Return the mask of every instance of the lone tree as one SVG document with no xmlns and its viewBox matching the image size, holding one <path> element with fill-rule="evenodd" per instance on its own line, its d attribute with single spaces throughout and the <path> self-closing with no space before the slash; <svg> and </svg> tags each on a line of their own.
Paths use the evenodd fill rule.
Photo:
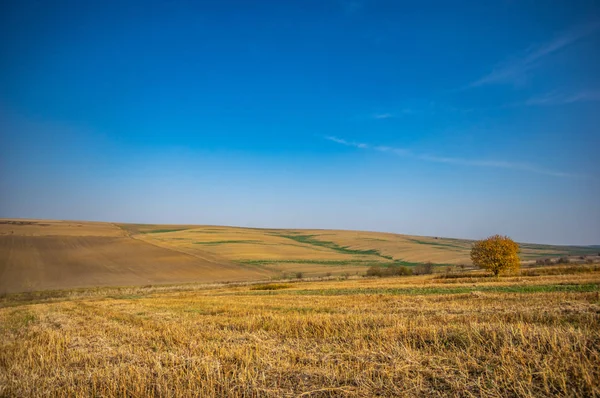
<svg viewBox="0 0 600 398">
<path fill-rule="evenodd" d="M 520 265 L 520 260 L 518 255 L 520 246 L 507 236 L 495 235 L 486 239 L 475 242 L 472 248 L 470 256 L 474 265 L 489 270 L 497 277 L 501 271 L 515 271 L 519 269 Z"/>
</svg>

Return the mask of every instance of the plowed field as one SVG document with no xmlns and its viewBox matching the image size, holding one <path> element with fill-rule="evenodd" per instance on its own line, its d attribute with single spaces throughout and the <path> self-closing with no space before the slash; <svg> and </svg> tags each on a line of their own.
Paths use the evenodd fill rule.
<svg viewBox="0 0 600 398">
<path fill-rule="evenodd" d="M 150 244 L 124 235 L 118 227 L 113 226 L 97 233 L 105 236 L 89 235 L 90 229 L 84 224 L 75 224 L 71 229 L 81 230 L 82 236 L 74 236 L 67 226 L 59 225 L 56 229 L 52 225 L 44 226 L 26 225 L 12 225 L 12 233 L 0 235 L 0 292 L 12 292 L 80 287 L 138 285 L 167 283 L 203 282 L 258 279 L 267 277 L 269 273 L 259 268 L 252 268 L 237 264 L 209 253 L 196 252 L 194 255 Z"/>
</svg>

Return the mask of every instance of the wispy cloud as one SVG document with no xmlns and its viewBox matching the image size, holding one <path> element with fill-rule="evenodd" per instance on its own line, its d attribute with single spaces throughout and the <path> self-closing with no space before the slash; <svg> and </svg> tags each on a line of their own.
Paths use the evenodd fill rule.
<svg viewBox="0 0 600 398">
<path fill-rule="evenodd" d="M 426 154 L 415 153 L 407 149 L 387 146 L 381 146 L 347 140 L 333 136 L 326 136 L 325 139 L 338 144 L 365 150 L 370 150 L 392 154 L 399 156 L 408 157 L 428 162 L 450 164 L 464 166 L 509 169 L 528 172 L 557 177 L 583 177 L 573 174 L 559 171 L 549 170 L 532 164 L 499 160 L 484 160 L 437 156 Z"/>
<path fill-rule="evenodd" d="M 328 140 L 342 145 L 354 147 L 362 149 L 370 149 L 371 147 L 370 145 L 362 143 L 358 143 L 350 141 L 333 136 L 325 136 L 327 137 L 323 137 Z"/>
<path fill-rule="evenodd" d="M 515 104 L 515 105 L 532 106 L 549 106 L 575 103 L 582 102 L 591 102 L 600 101 L 600 90 L 585 90 L 574 93 L 565 94 L 554 92 L 548 93 L 535 97 L 530 98 L 522 103 Z"/>
<path fill-rule="evenodd" d="M 429 112 L 433 112 L 433 107 L 429 106 L 428 109 L 403 108 L 397 111 L 375 113 L 370 116 L 374 119 L 380 120 L 385 119 L 398 118 L 409 115 L 422 114 Z"/>
<path fill-rule="evenodd" d="M 546 58 L 552 55 L 582 39 L 596 32 L 600 27 L 600 21 L 597 20 L 591 23 L 577 27 L 563 33 L 552 40 L 537 46 L 533 46 L 526 50 L 521 54 L 511 59 L 496 66 L 490 73 L 471 83 L 468 87 L 477 87 L 492 84 L 514 84 L 523 81 L 526 77 L 527 72 L 540 66 Z"/>
<path fill-rule="evenodd" d="M 390 109 L 389 111 L 374 113 L 368 115 L 369 118 L 377 120 L 392 119 L 415 116 L 430 116 L 442 114 L 454 114 L 463 113 L 461 114 L 471 113 L 476 110 L 473 108 L 461 108 L 448 105 L 443 103 L 431 101 L 430 101 L 413 104 L 409 107 L 405 107 L 400 109 Z"/>
<path fill-rule="evenodd" d="M 382 113 L 380 114 L 374 114 L 373 117 L 375 119 L 384 119 L 393 118 L 394 116 L 393 114 L 389 113 Z"/>
</svg>

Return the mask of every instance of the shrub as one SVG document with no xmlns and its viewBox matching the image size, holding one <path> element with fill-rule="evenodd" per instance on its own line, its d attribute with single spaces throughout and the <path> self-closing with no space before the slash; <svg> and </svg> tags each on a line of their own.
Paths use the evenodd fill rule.
<svg viewBox="0 0 600 398">
<path fill-rule="evenodd" d="M 559 275 L 576 274 L 596 272 L 600 269 L 600 267 L 596 266 L 578 265 L 572 265 L 565 267 L 553 267 L 549 268 L 537 269 L 523 270 L 521 273 L 522 276 L 532 276 L 555 275 Z"/>
<path fill-rule="evenodd" d="M 413 274 L 413 270 L 410 268 L 403 266 L 394 266 L 396 267 L 391 267 L 394 271 L 393 275 L 398 275 L 398 276 L 402 275 L 409 276 Z"/>
<path fill-rule="evenodd" d="M 544 262 L 545 265 L 551 265 L 555 263 L 551 260 L 553 259 L 545 259 Z"/>
<path fill-rule="evenodd" d="M 475 242 L 471 251 L 471 259 L 474 265 L 490 271 L 497 277 L 500 272 L 509 271 L 515 271 L 519 269 L 520 265 L 520 260 L 518 255 L 520 246 L 507 236 L 495 235 L 486 239 Z"/>
<path fill-rule="evenodd" d="M 558 259 L 557 263 L 566 264 L 570 263 L 570 259 L 567 257 L 562 257 Z"/>
<path fill-rule="evenodd" d="M 467 278 L 471 279 L 475 277 L 478 278 L 482 278 L 489 277 L 489 275 L 474 274 L 469 272 L 458 272 L 454 273 L 441 273 L 435 276 L 434 279 L 462 279 Z"/>
<path fill-rule="evenodd" d="M 273 284 L 261 284 L 251 287 L 250 290 L 276 290 L 285 289 L 291 287 L 287 284 L 277 284 L 271 283 Z"/>
<path fill-rule="evenodd" d="M 303 272 L 296 272 L 295 275 L 296 278 L 299 279 L 303 279 Z"/>
<path fill-rule="evenodd" d="M 430 262 L 428 262 L 424 264 L 420 264 L 415 267 L 413 271 L 413 274 L 417 275 L 421 275 L 432 274 L 433 272 L 433 264 Z"/>
<path fill-rule="evenodd" d="M 394 266 L 384 267 L 377 265 L 371 267 L 366 271 L 366 276 L 375 276 L 380 277 L 397 276 L 401 276 L 412 275 L 413 273 L 412 269 L 404 266 Z"/>
</svg>

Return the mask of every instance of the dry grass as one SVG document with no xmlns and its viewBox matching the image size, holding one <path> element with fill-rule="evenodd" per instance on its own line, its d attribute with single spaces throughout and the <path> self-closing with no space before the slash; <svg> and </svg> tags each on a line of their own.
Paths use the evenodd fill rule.
<svg viewBox="0 0 600 398">
<path fill-rule="evenodd" d="M 85 290 L 38 297 L 34 302 L 23 296 L 7 296 L 0 304 L 0 396 L 197 396 L 210 397 L 237 396 L 308 397 L 359 396 L 600 396 L 600 275 L 599 271 L 568 275 L 516 276 L 497 279 L 480 277 L 481 281 L 437 280 L 431 276 L 379 279 L 287 283 L 282 290 L 257 290 L 253 284 L 199 286 L 201 285 Z"/>
</svg>

